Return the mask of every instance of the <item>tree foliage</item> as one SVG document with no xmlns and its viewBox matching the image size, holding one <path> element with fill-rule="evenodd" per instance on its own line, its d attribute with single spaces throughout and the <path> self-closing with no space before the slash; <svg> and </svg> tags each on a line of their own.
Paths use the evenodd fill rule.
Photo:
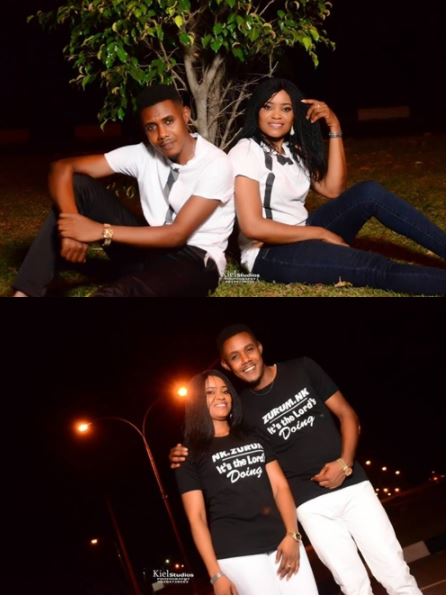
<svg viewBox="0 0 448 597">
<path fill-rule="evenodd" d="M 69 41 L 64 50 L 67 59 L 72 62 L 78 75 L 72 80 L 82 88 L 92 84 L 100 84 L 105 90 L 105 100 L 99 116 L 101 122 L 123 119 L 128 108 L 132 107 L 136 90 L 152 82 L 173 82 L 179 90 L 188 90 L 193 98 L 193 123 L 201 134 L 224 148 L 230 143 L 235 133 L 234 124 L 250 86 L 260 76 L 253 73 L 255 63 L 266 75 L 275 72 L 276 62 L 286 47 L 301 46 L 317 66 L 317 48 L 319 44 L 332 45 L 321 26 L 331 10 L 331 3 L 326 0 L 267 0 L 263 1 L 241 0 L 69 0 L 53 11 L 47 12 L 38 11 L 34 17 L 43 25 L 66 25 L 69 30 Z"/>
</svg>

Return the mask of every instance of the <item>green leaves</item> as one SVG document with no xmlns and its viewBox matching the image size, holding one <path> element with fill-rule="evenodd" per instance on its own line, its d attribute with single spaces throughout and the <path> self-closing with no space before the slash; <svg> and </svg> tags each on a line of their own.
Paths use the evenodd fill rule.
<svg viewBox="0 0 448 597">
<path fill-rule="evenodd" d="M 288 47 L 301 46 L 314 62 L 318 62 L 317 51 L 319 44 L 332 45 L 322 26 L 331 8 L 331 3 L 325 0 L 211 0 L 61 0 L 61 5 L 53 11 L 47 12 L 38 11 L 33 17 L 44 27 L 66 27 L 69 39 L 64 52 L 76 71 L 74 82 L 84 88 L 92 84 L 100 84 L 105 90 L 104 106 L 101 112 L 101 119 L 121 119 L 132 103 L 131 99 L 139 88 L 153 81 L 170 81 L 177 76 L 186 80 L 183 65 L 185 56 L 193 57 L 195 73 L 206 73 L 216 55 L 225 58 L 228 72 L 233 73 L 235 62 L 248 69 L 252 59 L 271 61 Z"/>
</svg>

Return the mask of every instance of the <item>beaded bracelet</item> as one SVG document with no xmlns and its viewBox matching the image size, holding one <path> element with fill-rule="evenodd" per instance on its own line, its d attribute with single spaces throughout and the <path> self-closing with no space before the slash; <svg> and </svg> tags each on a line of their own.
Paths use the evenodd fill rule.
<svg viewBox="0 0 448 597">
<path fill-rule="evenodd" d="M 341 138 L 343 137 L 343 133 L 341 132 L 337 133 L 335 132 L 331 132 L 331 130 L 328 134 L 328 137 L 331 138 Z"/>
</svg>

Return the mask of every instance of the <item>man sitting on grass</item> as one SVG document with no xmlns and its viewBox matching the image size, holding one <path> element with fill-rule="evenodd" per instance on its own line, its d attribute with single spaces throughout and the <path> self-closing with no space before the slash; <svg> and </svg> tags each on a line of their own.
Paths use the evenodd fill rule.
<svg viewBox="0 0 448 597">
<path fill-rule="evenodd" d="M 226 266 L 224 253 L 234 220 L 232 168 L 226 154 L 199 135 L 191 135 L 188 129 L 190 113 L 173 86 L 155 85 L 145 89 L 137 99 L 141 122 L 148 142 L 119 148 L 104 154 L 68 158 L 52 163 L 49 179 L 49 189 L 54 207 L 31 246 L 13 285 L 16 297 L 43 297 L 60 264 L 59 256 L 72 263 L 85 263 L 89 243 L 101 242 L 115 266 L 117 280 L 110 285 L 97 291 L 94 296 L 205 296 L 216 288 Z M 125 174 L 137 178 L 143 217 L 139 218 L 124 207 L 115 195 L 96 180 L 115 173 Z"/>
</svg>

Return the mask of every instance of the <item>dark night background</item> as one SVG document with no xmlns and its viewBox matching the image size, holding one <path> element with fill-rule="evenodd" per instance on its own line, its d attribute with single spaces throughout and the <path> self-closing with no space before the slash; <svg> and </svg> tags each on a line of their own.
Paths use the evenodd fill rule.
<svg viewBox="0 0 448 597">
<path fill-rule="evenodd" d="M 113 531 L 104 500 L 108 495 L 141 583 L 144 568 L 149 575 L 168 557 L 178 557 L 174 539 L 139 436 L 120 422 L 103 421 L 91 439 L 74 437 L 70 425 L 76 417 L 122 416 L 139 424 L 147 407 L 157 399 L 149 417 L 148 438 L 187 541 L 189 537 L 167 463 L 167 449 L 182 438 L 182 406 L 172 396 L 173 384 L 212 364 L 215 353 L 214 336 L 223 326 L 240 321 L 252 326 L 265 345 L 266 361 L 272 362 L 305 354 L 315 359 L 332 376 L 360 415 L 363 431 L 358 456 L 401 469 L 403 487 L 426 483 L 432 470 L 444 472 L 444 418 L 445 410 L 444 300 L 433 299 L 282 299 L 165 300 L 112 302 L 82 301 L 42 303 L 5 301 L 1 314 L 4 346 L 8 348 L 2 376 L 7 385 L 3 401 L 2 464 L 2 593 L 48 594 L 125 593 L 130 591 L 115 552 Z M 87 544 L 91 537 L 101 538 L 97 549 Z"/>
<path fill-rule="evenodd" d="M 142 585 L 142 571 L 160 567 L 166 557 L 177 557 L 175 543 L 139 437 L 124 425 L 110 420 L 99 425 L 94 438 L 75 439 L 70 427 L 74 417 L 122 416 L 139 424 L 147 407 L 160 397 L 150 414 L 148 438 L 187 540 L 188 534 L 167 463 L 168 448 L 181 439 L 182 405 L 172 400 L 171 385 L 212 364 L 215 355 L 214 336 L 225 325 L 238 321 L 251 325 L 265 345 L 268 362 L 308 354 L 324 367 L 359 413 L 364 428 L 358 454 L 400 468 L 408 486 L 426 482 L 431 470 L 444 471 L 445 419 L 445 302 L 441 299 L 288 299 L 284 298 L 115 302 L 56 301 L 15 303 L 6 299 L 0 306 L 3 351 L 1 515 L 1 594 L 77 594 L 126 593 L 130 590 L 116 555 L 115 539 L 105 503 L 109 498 Z M 296 80 L 309 94 L 326 100 L 340 115 L 348 132 L 363 134 L 354 122 L 356 108 L 402 105 L 411 106 L 411 119 L 405 123 L 409 130 L 443 130 L 445 123 L 445 3 L 439 0 L 413 4 L 407 0 L 336 0 L 326 28 L 338 47 L 334 53 L 322 51 L 317 72 L 296 52 L 287 53 L 281 73 Z M 3 0 L 0 24 L 0 128 L 31 128 L 34 143 L 55 142 L 59 152 L 75 124 L 93 123 L 102 97 L 92 89 L 82 94 L 67 84 L 73 73 L 60 55 L 65 36 L 45 33 L 37 26 L 25 24 L 26 15 L 58 5 L 57 0 Z M 101 544 L 95 549 L 87 541 L 98 536 Z"/>
<path fill-rule="evenodd" d="M 359 133 L 356 121 L 356 108 L 407 105 L 411 110 L 411 118 L 403 125 L 414 130 L 443 130 L 445 118 L 445 1 L 430 0 L 425 4 L 403 0 L 336 0 L 325 26 L 330 36 L 336 43 L 336 51 L 319 49 L 320 64 L 317 71 L 299 49 L 286 52 L 278 73 L 293 79 L 311 96 L 326 100 L 341 117 L 346 132 Z M 74 73 L 62 57 L 62 48 L 67 41 L 66 33 L 60 31 L 51 33 L 45 32 L 36 23 L 26 24 L 26 17 L 39 9 L 45 10 L 60 5 L 59 0 L 3 0 L 0 27 L 0 66 L 2 90 L 0 96 L 0 128 L 31 128 L 34 142 L 38 144 L 52 140 L 61 142 L 69 138 L 75 124 L 94 123 L 102 100 L 101 92 L 91 89 L 81 92 L 67 84 Z M 376 123 L 367 132 L 378 130 L 380 124 Z M 387 131 L 394 131 L 388 122 Z M 397 130 L 404 130 L 401 122 Z"/>
</svg>

